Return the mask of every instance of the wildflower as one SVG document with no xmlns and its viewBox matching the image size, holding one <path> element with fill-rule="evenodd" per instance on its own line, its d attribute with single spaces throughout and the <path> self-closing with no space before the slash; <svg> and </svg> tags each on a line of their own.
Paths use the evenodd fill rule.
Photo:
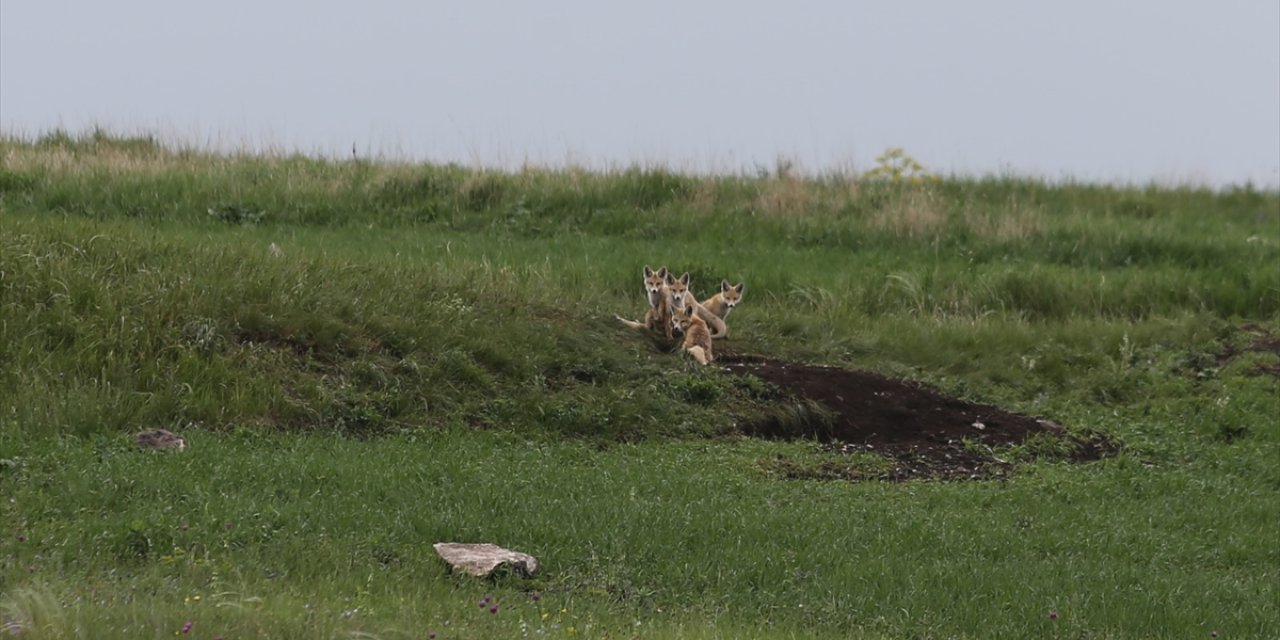
<svg viewBox="0 0 1280 640">
<path fill-rule="evenodd" d="M 497 614 L 499 610 L 499 606 L 495 603 L 489 609 L 490 613 L 493 614 Z"/>
<path fill-rule="evenodd" d="M 1048 618 L 1052 620 L 1056 620 L 1058 617 L 1058 612 L 1055 610 L 1050 610 L 1048 613 Z"/>
<path fill-rule="evenodd" d="M 26 541 L 26 536 L 22 533 L 18 533 L 16 537 L 17 541 L 17 542 L 21 543 Z"/>
<path fill-rule="evenodd" d="M 193 621 L 188 620 L 182 625 L 181 630 L 181 634 L 189 634 L 193 626 Z"/>
<path fill-rule="evenodd" d="M 549 612 L 543 612 L 541 616 L 542 621 L 543 620 L 547 620 L 549 618 L 550 614 Z"/>
<path fill-rule="evenodd" d="M 430 632 L 427 637 L 428 637 L 428 640 L 435 640 L 437 636 L 438 635 L 434 632 Z"/>
<path fill-rule="evenodd" d="M 1218 633 L 1216 630 L 1212 630 L 1209 634 L 1211 638 L 1216 638 L 1218 637 Z"/>
<path fill-rule="evenodd" d="M 227 520 L 225 523 L 224 527 L 227 531 L 233 528 L 233 524 L 231 520 Z"/>
<path fill-rule="evenodd" d="M 536 602 L 540 601 L 541 597 L 539 592 L 533 592 L 530 597 L 532 601 Z"/>
<path fill-rule="evenodd" d="M 197 602 L 201 601 L 201 597 L 199 594 L 195 594 L 197 595 L 192 596 L 192 601 Z"/>
</svg>

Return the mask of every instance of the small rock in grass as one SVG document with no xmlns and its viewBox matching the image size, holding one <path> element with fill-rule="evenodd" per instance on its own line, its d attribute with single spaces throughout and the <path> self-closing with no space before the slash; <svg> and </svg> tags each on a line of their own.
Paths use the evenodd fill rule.
<svg viewBox="0 0 1280 640">
<path fill-rule="evenodd" d="M 186 447 L 185 440 L 180 436 L 164 429 L 156 429 L 140 432 L 134 435 L 134 440 L 140 447 L 150 449 L 160 449 L 178 451 L 183 451 Z"/>
<path fill-rule="evenodd" d="M 437 543 L 432 546 L 440 556 L 456 571 L 461 571 L 474 576 L 481 577 L 488 576 L 501 565 L 509 565 L 525 576 L 531 576 L 537 571 L 538 563 L 534 556 L 502 548 L 496 545 L 484 543 L 475 544 L 461 543 Z"/>
</svg>

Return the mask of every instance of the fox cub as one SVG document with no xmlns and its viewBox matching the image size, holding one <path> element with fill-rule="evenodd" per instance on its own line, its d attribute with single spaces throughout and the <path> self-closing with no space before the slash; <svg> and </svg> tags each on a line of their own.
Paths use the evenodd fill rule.
<svg viewBox="0 0 1280 640">
<path fill-rule="evenodd" d="M 693 296 L 689 289 L 690 281 L 690 273 L 686 272 L 678 278 L 670 275 L 667 284 L 670 294 L 674 310 L 682 309 L 690 301 L 695 301 Z"/>
<path fill-rule="evenodd" d="M 680 297 L 682 301 L 688 282 L 688 274 L 684 274 L 683 281 L 675 279 L 665 266 L 655 270 L 645 264 L 643 271 L 644 280 L 649 306 L 643 320 L 639 322 L 616 316 L 619 321 L 632 328 L 662 331 L 668 339 L 674 339 L 672 317 L 677 306 L 677 300 L 673 295 L 673 285 L 682 284 L 683 288 Z"/>
<path fill-rule="evenodd" d="M 651 308 L 657 307 L 666 290 L 667 284 L 668 270 L 664 265 L 655 271 L 646 264 L 643 269 L 643 273 L 648 302 Z"/>
<path fill-rule="evenodd" d="M 684 336 L 682 345 L 683 349 L 691 354 L 700 364 L 705 365 L 711 362 L 714 358 L 712 350 L 712 336 L 707 324 L 696 310 L 695 303 L 679 308 L 674 316 L 675 331 Z"/>
<path fill-rule="evenodd" d="M 725 321 L 732 310 L 741 300 L 744 293 L 745 283 L 741 283 L 731 286 L 727 280 L 722 280 L 719 293 L 704 301 L 699 305 L 713 320 L 703 316 L 711 330 L 713 338 L 719 339 L 727 336 L 727 325 Z"/>
</svg>

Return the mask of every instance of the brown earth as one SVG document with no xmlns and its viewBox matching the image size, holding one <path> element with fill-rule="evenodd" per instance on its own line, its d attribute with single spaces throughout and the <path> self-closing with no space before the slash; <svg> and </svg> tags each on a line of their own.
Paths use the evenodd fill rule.
<svg viewBox="0 0 1280 640">
<path fill-rule="evenodd" d="M 748 374 L 777 387 L 798 401 L 797 420 L 785 415 L 764 420 L 748 429 L 755 435 L 774 438 L 816 438 L 823 450 L 845 454 L 874 453 L 884 457 L 889 464 L 869 470 L 847 467 L 832 473 L 813 474 L 811 469 L 794 470 L 793 477 L 881 478 L 889 481 L 924 477 L 951 480 L 1000 477 L 1009 473 L 1014 465 L 1001 454 L 1035 437 L 1036 451 L 1047 452 L 1055 459 L 1082 462 L 1099 459 L 1117 450 L 1116 444 L 1102 437 L 1081 438 L 1050 421 L 1011 413 L 994 406 L 977 404 L 954 398 L 918 383 L 891 379 L 867 372 L 775 360 L 759 356 L 725 355 L 716 362 L 726 371 L 737 376 Z M 813 419 L 804 419 L 803 399 L 817 403 L 821 408 L 807 412 Z"/>
</svg>

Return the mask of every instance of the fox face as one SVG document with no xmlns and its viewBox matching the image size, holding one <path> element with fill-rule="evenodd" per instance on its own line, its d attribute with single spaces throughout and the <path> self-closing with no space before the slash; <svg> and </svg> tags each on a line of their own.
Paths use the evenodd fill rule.
<svg viewBox="0 0 1280 640">
<path fill-rule="evenodd" d="M 727 280 L 722 280 L 720 292 L 723 301 L 728 310 L 732 310 L 741 300 L 745 287 L 745 283 L 741 283 L 731 286 Z"/>
<path fill-rule="evenodd" d="M 689 328 L 689 312 L 693 309 L 689 307 L 679 308 L 675 313 L 671 315 L 671 330 L 677 334 L 685 333 L 685 329 Z"/>
<path fill-rule="evenodd" d="M 661 267 L 655 271 L 645 264 L 643 272 L 646 290 L 651 299 L 659 293 L 669 277 L 669 273 L 666 267 Z"/>
<path fill-rule="evenodd" d="M 677 307 L 671 318 L 673 332 L 677 334 L 684 334 L 692 323 L 695 313 L 693 305 L 682 307 Z"/>
<path fill-rule="evenodd" d="M 675 308 L 678 309 L 685 307 L 685 297 L 689 294 L 690 274 L 686 271 L 679 279 L 668 273 L 666 277 L 666 283 L 670 291 L 671 298 Z"/>
</svg>

